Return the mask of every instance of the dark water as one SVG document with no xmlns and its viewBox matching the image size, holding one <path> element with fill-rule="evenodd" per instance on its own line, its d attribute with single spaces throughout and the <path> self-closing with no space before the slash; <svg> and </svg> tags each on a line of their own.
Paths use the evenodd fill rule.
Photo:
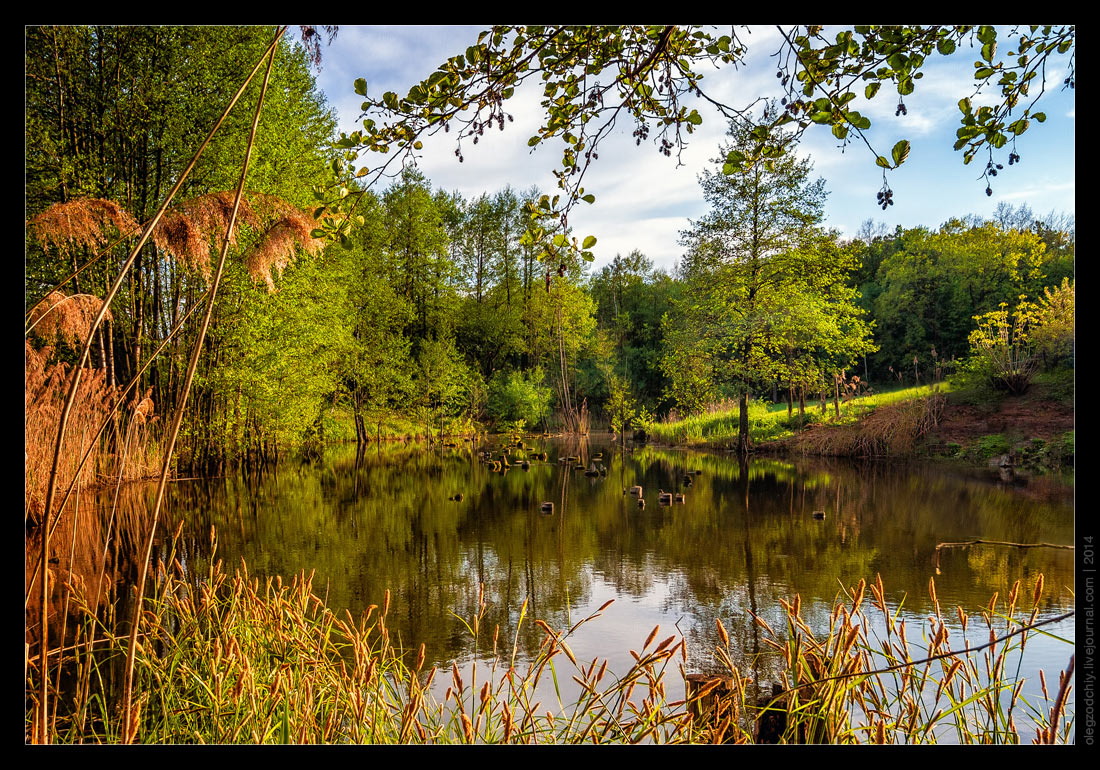
<svg viewBox="0 0 1100 770">
<path fill-rule="evenodd" d="M 481 585 L 488 605 L 487 629 L 497 624 L 510 650 L 521 605 L 528 599 L 528 616 L 564 629 L 612 598 L 616 602 L 570 641 L 581 661 L 599 656 L 625 668 L 654 625 L 661 625 L 660 638 L 679 632 L 688 640 L 687 671 L 714 669 L 715 618 L 721 618 L 744 665 L 765 682 L 771 673 L 750 611 L 782 626 L 779 600 L 800 594 L 807 622 L 823 627 L 839 588 L 881 575 L 889 599 L 918 625 L 933 609 L 927 588 L 933 576 L 941 606 L 976 612 L 1021 579 L 1028 598 L 1038 573 L 1046 576 L 1041 618 L 1060 614 L 1073 606 L 1074 552 L 981 545 L 944 551 L 937 576 L 933 558 L 937 543 L 981 539 L 1026 543 L 1073 543 L 1073 487 L 1051 478 L 1003 480 L 994 473 L 916 464 L 859 464 L 758 459 L 741 466 L 735 457 L 650 448 L 620 449 L 605 441 L 531 440 L 531 453 L 547 451 L 550 460 L 495 473 L 477 458 L 477 450 L 502 442 L 431 451 L 402 445 L 372 446 L 357 463 L 354 448 L 331 448 L 315 463 L 286 463 L 261 477 L 175 483 L 167 508 L 175 524 L 182 520 L 191 568 L 204 571 L 211 525 L 218 531 L 218 555 L 231 568 L 244 559 L 255 576 L 315 571 L 314 587 L 334 611 L 357 614 L 392 590 L 391 628 L 409 648 L 425 642 L 429 663 L 466 665 L 483 655 L 460 620 L 474 615 Z M 1055 683 L 1073 648 L 1053 638 L 1028 643 L 1027 667 L 1042 667 Z M 590 458 L 601 450 L 608 475 L 594 479 L 555 461 L 565 454 Z M 528 620 L 519 633 L 520 655 L 536 650 L 542 633 Z M 659 506 L 658 489 L 684 491 L 686 503 Z M 1072 641 L 1073 619 L 1046 629 Z M 645 509 L 624 489 L 642 485 Z M 691 487 L 681 485 L 685 472 L 696 470 Z M 551 515 L 540 512 L 542 502 L 554 502 Z"/>
</svg>

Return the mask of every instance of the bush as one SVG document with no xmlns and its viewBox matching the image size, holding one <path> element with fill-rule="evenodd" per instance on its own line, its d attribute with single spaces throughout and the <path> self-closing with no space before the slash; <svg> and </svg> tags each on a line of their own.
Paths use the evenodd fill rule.
<svg viewBox="0 0 1100 770">
<path fill-rule="evenodd" d="M 498 372 L 489 380 L 488 409 L 490 417 L 497 423 L 507 422 L 512 423 L 522 422 L 533 427 L 549 415 L 552 396 L 550 389 L 545 386 L 542 371 L 537 369 L 525 374 L 519 371 Z"/>
<path fill-rule="evenodd" d="M 1012 448 L 1005 436 L 1001 434 L 994 434 L 986 436 L 980 438 L 977 443 L 977 449 L 980 456 L 984 459 L 1008 453 Z"/>
</svg>

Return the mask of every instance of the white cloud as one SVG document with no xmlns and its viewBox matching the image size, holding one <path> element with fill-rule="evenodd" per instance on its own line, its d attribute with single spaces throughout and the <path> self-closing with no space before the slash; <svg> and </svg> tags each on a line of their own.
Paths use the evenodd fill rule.
<svg viewBox="0 0 1100 770">
<path fill-rule="evenodd" d="M 895 116 L 897 100 L 887 83 L 871 103 L 859 96 L 856 107 L 874 122 L 867 135 L 877 153 L 885 154 L 902 137 L 913 141 L 908 163 L 887 176 L 898 203 L 884 212 L 875 205 L 875 193 L 884 183 L 872 153 L 857 138 L 842 154 L 830 132 L 815 126 L 807 130 L 798 153 L 813 158 L 815 175 L 826 177 L 829 193 L 826 224 L 853 235 L 863 220 L 870 218 L 893 224 L 937 226 L 954 215 L 991 212 L 997 199 L 1025 201 L 1035 208 L 1074 212 L 1073 93 L 1054 88 L 1058 83 L 1048 73 L 1047 124 L 1035 126 L 1017 141 L 1024 165 L 1005 170 L 994 183 L 995 198 L 986 198 L 977 163 L 963 167 L 961 154 L 951 149 L 960 114 L 956 102 L 973 92 L 973 56 L 963 49 L 952 58 L 930 57 L 915 93 L 905 99 L 908 115 Z M 625 118 L 601 147 L 582 184 L 598 198 L 595 205 L 578 204 L 569 221 L 578 234 L 596 234 L 599 261 L 638 247 L 666 270 L 679 258 L 678 232 L 707 210 L 696 177 L 711 164 L 726 131 L 726 122 L 714 107 L 697 99 L 686 106 L 697 108 L 704 120 L 682 155 L 683 167 L 656 152 L 651 139 L 638 148 L 630 135 L 634 125 Z M 335 44 L 326 51 L 320 83 L 343 117 L 343 130 L 355 130 L 361 99 L 351 91 L 354 78 L 366 77 L 372 96 L 389 89 L 402 94 L 441 63 L 476 41 L 477 27 L 342 27 Z M 455 156 L 456 132 L 441 133 L 426 141 L 419 166 L 437 189 L 454 190 L 472 196 L 510 186 L 520 191 L 537 184 L 546 194 L 558 193 L 551 169 L 560 168 L 561 144 L 555 139 L 531 152 L 526 143 L 542 122 L 541 85 L 532 81 L 504 106 L 516 119 L 501 132 L 493 129 L 475 145 L 468 139 L 462 140 L 463 164 Z M 780 96 L 774 54 L 782 40 L 775 27 L 763 27 L 741 36 L 748 47 L 748 66 L 704 70 L 703 89 L 713 99 L 732 108 L 744 108 L 758 98 Z M 1039 181 L 1028 175 L 1042 168 L 1054 181 Z M 980 104 L 998 95 L 994 87 L 974 100 Z"/>
</svg>

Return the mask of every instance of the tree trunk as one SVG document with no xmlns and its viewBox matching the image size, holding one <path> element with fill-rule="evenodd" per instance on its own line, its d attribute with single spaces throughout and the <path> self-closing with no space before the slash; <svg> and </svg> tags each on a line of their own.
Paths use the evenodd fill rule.
<svg viewBox="0 0 1100 770">
<path fill-rule="evenodd" d="M 747 402 L 748 398 L 747 392 L 743 392 L 740 396 L 739 405 L 738 453 L 742 455 L 746 455 L 750 449 L 750 443 Z"/>
</svg>

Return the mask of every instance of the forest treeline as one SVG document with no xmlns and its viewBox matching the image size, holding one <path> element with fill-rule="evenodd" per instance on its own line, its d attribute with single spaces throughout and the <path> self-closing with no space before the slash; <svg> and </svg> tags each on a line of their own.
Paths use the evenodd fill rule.
<svg viewBox="0 0 1100 770">
<path fill-rule="evenodd" d="M 439 189 L 414 168 L 370 191 L 339 187 L 342 158 L 334 116 L 316 87 L 305 50 L 282 41 L 261 117 L 242 215 L 191 394 L 179 452 L 182 463 L 209 466 L 275 447 L 405 432 L 440 435 L 470 432 L 484 426 L 585 430 L 590 422 L 624 431 L 635 421 L 699 411 L 722 400 L 801 400 L 834 389 L 841 372 L 877 387 L 942 377 L 971 353 L 977 317 L 1046 297 L 1074 275 L 1073 217 L 1001 204 L 992 217 L 961 216 L 934 228 L 887 229 L 868 220 L 856 239 L 843 239 L 823 222 L 827 181 L 814 178 L 809 162 L 790 157 L 736 178 L 709 172 L 699 180 L 711 212 L 682 231 L 683 257 L 671 272 L 655 267 L 642 245 L 590 268 L 581 260 L 549 266 L 526 231 L 542 191 L 508 188 L 467 196 Z M 28 312 L 28 367 L 74 363 L 83 331 L 143 222 L 147 222 L 271 37 L 265 28 L 41 27 L 26 30 L 26 308 Z M 187 314 L 201 302 L 225 227 L 246 141 L 249 112 L 240 109 L 216 136 L 136 262 L 93 344 L 91 360 L 107 392 L 137 379 L 130 399 L 163 416 L 178 402 L 197 323 Z M 357 197 L 351 230 L 333 243 L 315 238 L 328 213 L 321 203 L 333 194 Z M 747 139 L 731 126 L 726 152 Z M 256 101 L 258 83 L 242 99 Z"/>
</svg>

